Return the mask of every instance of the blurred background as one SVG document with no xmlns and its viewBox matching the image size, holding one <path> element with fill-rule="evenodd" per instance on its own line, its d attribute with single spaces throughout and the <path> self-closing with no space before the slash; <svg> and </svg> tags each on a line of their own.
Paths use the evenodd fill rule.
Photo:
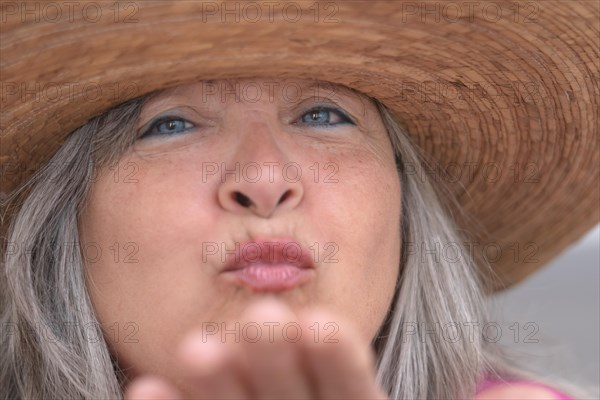
<svg viewBox="0 0 600 400">
<path fill-rule="evenodd" d="M 531 362 L 535 369 L 544 375 L 559 377 L 578 385 L 583 385 L 594 393 L 596 400 L 600 398 L 600 226 L 598 225 L 545 267 L 519 284 L 491 298 L 491 303 L 495 311 L 496 320 L 503 330 L 500 342 L 514 350 L 518 356 Z M 491 329 L 489 335 L 494 337 L 495 332 Z"/>
</svg>

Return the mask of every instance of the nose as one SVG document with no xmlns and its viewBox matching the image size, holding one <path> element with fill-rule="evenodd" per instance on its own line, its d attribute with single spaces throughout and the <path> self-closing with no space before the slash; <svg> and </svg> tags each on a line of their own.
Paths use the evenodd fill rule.
<svg viewBox="0 0 600 400">
<path fill-rule="evenodd" d="M 299 205 L 303 197 L 304 188 L 302 183 L 300 165 L 289 160 L 280 149 L 272 135 L 262 133 L 250 135 L 239 147 L 235 155 L 227 165 L 222 164 L 221 181 L 218 191 L 218 200 L 223 210 L 242 215 L 253 215 L 263 218 L 269 218 L 277 212 L 293 209 Z"/>
</svg>

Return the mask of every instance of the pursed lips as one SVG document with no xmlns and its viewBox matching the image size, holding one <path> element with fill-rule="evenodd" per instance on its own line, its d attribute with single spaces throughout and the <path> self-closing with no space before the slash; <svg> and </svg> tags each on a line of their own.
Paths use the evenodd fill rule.
<svg viewBox="0 0 600 400">
<path fill-rule="evenodd" d="M 244 286 L 256 292 L 279 292 L 293 289 L 302 285 L 315 276 L 315 265 L 308 249 L 293 239 L 289 238 L 267 238 L 261 240 L 245 242 L 235 246 L 235 250 L 228 254 L 228 260 L 224 265 L 222 275 L 231 283 Z"/>
</svg>

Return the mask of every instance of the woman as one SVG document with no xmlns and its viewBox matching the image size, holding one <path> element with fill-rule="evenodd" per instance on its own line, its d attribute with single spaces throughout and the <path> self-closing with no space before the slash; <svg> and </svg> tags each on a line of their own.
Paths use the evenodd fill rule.
<svg viewBox="0 0 600 400">
<path fill-rule="evenodd" d="M 430 30 L 426 22 L 406 23 L 406 33 L 384 40 L 377 36 L 392 27 L 385 24 L 400 5 L 353 2 L 339 6 L 340 26 L 310 25 L 315 21 L 264 21 L 191 27 L 211 14 L 205 5 L 187 3 L 156 3 L 138 9 L 141 26 L 136 47 L 110 37 L 120 30 L 113 21 L 78 27 L 80 35 L 103 33 L 78 43 L 80 55 L 70 54 L 72 67 L 59 73 L 101 78 L 104 63 L 93 49 L 105 49 L 116 73 L 137 92 L 105 94 L 92 101 L 85 87 L 53 103 L 47 95 L 34 100 L 7 93 L 6 137 L 13 151 L 10 159 L 46 162 L 29 182 L 14 169 L 3 168 L 14 198 L 4 255 L 3 306 L 2 384 L 10 397 L 29 397 L 140 398 L 473 398 L 560 398 L 560 392 L 522 380 L 539 380 L 509 364 L 498 347 L 479 328 L 490 320 L 483 305 L 485 289 L 505 286 L 520 279 L 599 220 L 590 183 L 597 173 L 564 169 L 560 177 L 539 173 L 538 184 L 528 186 L 506 173 L 512 164 L 519 173 L 528 173 L 520 163 L 551 155 L 556 149 L 535 148 L 540 135 L 567 142 L 565 130 L 579 133 L 581 142 L 594 140 L 596 112 L 579 103 L 569 103 L 569 113 L 550 98 L 518 107 L 502 96 L 493 99 L 471 90 L 473 82 L 457 73 L 457 90 L 473 108 L 461 112 L 462 102 L 409 100 L 401 89 L 412 62 L 400 68 L 384 54 Z M 376 56 L 392 72 L 375 76 L 377 69 L 319 51 L 308 65 L 301 58 L 307 26 L 316 36 L 330 39 L 329 49 L 363 50 L 364 61 Z M 453 175 L 428 169 L 412 140 L 445 166 L 476 161 L 497 166 L 504 175 Z M 488 244 L 538 243 L 537 263 L 504 254 L 486 268 L 486 255 L 467 234 Z M 557 4 L 529 33 L 544 38 L 557 15 L 587 16 L 588 2 L 574 7 Z M 500 104 L 518 116 L 489 124 L 487 112 L 472 113 L 472 109 L 488 105 L 493 112 Z M 348 34 L 358 27 L 355 16 L 371 22 L 372 36 L 348 44 Z M 236 63 L 201 42 L 225 43 L 235 36 Z M 29 71 L 41 77 L 61 62 L 48 57 Z M 581 145 L 576 154 L 583 164 L 597 162 L 597 151 Z M 34 142 L 49 144 L 52 137 L 60 138 L 60 148 L 34 154 Z M 573 96 L 593 95 L 590 104 L 597 104 L 598 94 L 565 81 Z M 577 83 L 594 73 L 581 64 L 568 70 Z M 10 83 L 20 62 L 16 53 L 2 71 Z M 57 36 L 44 45 L 67 51 L 70 36 Z M 509 21 L 498 27 L 481 22 L 469 28 L 507 31 L 517 27 Z M 37 120 L 46 120 L 44 130 L 20 116 L 27 104 Z M 12 25 L 10 48 L 23 39 L 24 26 Z M 166 58 L 139 63 L 150 55 L 130 54 L 135 47 Z M 272 65 L 255 59 L 269 47 L 274 47 Z M 540 126 L 534 115 L 551 111 L 548 126 Z M 585 210 L 561 219 L 574 203 L 582 203 Z M 539 233 L 563 225 L 561 239 Z M 144 47 L 159 38 L 176 49 Z M 488 50 L 481 56 L 498 60 L 507 53 Z M 281 33 L 261 42 L 261 36 L 275 27 Z M 573 33 L 582 49 L 593 50 L 578 33 Z M 543 167 L 564 167 L 555 156 Z M 158 66 L 172 66 L 169 74 L 155 74 Z M 547 204 L 554 214 L 531 212 Z M 444 57 L 432 52 L 430 69 Z M 577 215 L 592 213 L 594 217 L 582 224 Z M 494 380 L 518 381 L 512 385 L 492 385 Z M 502 158 L 487 153 L 500 146 Z M 179 24 L 164 31 L 170 17 Z M 445 26 L 445 34 L 466 28 Z M 320 73 L 323 65 L 341 68 Z M 289 50 L 288 61 L 275 54 Z M 568 51 L 558 43 L 552 52 Z M 525 202 L 527 207 L 514 208 L 514 202 Z M 529 224 L 517 230 L 525 215 Z M 285 40 L 298 36 L 298 46 Z M 435 323 L 445 327 L 430 334 Z M 177 41 L 159 35 L 173 35 L 177 31 Z M 459 195 L 463 184 L 469 197 Z M 199 43 L 198 30 L 207 36 Z"/>
</svg>

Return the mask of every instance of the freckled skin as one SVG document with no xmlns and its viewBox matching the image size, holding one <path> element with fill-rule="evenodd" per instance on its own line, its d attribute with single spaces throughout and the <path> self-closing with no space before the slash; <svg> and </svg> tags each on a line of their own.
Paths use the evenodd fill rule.
<svg viewBox="0 0 600 400">
<path fill-rule="evenodd" d="M 366 101 L 341 91 L 330 97 L 347 113 L 357 118 L 358 126 L 345 124 L 325 128 L 294 124 L 317 103 L 306 81 L 293 80 L 305 89 L 299 102 L 290 102 L 277 89 L 272 100 L 265 94 L 256 102 L 237 101 L 231 96 L 222 102 L 219 95 L 226 86 L 217 84 L 217 95 L 204 97 L 205 83 L 190 84 L 168 91 L 144 106 L 139 123 L 140 127 L 163 111 L 177 108 L 180 116 L 200 127 L 176 136 L 158 136 L 141 139 L 122 157 L 119 165 L 136 164 L 135 182 L 115 182 L 112 174 L 103 172 L 95 183 L 79 223 L 82 242 L 95 242 L 102 251 L 102 258 L 87 265 L 88 286 L 93 304 L 113 351 L 131 376 L 150 372 L 177 379 L 177 369 L 173 360 L 173 348 L 190 329 L 199 327 L 204 322 L 219 322 L 237 319 L 251 300 L 263 295 L 226 282 L 219 273 L 223 265 L 221 254 L 206 256 L 206 243 L 231 243 L 251 240 L 257 236 L 290 236 L 312 249 L 316 276 L 304 285 L 275 295 L 296 311 L 307 306 L 321 306 L 354 322 L 366 339 L 371 340 L 380 326 L 390 305 L 397 276 L 400 257 L 400 185 L 390 141 L 375 107 Z M 222 179 L 220 173 L 207 173 L 208 164 L 233 170 L 237 162 L 242 168 L 252 162 L 262 165 L 262 177 L 256 182 L 229 174 Z M 254 208 L 246 208 L 235 202 L 230 193 L 242 192 L 258 205 Z M 284 177 L 282 166 L 292 162 L 299 164 L 302 176 L 294 183 L 295 171 L 290 167 Z M 265 162 L 276 162 L 271 178 Z M 246 173 L 254 179 L 256 169 L 248 169 Z M 276 203 L 284 192 L 290 194 L 280 203 Z M 137 331 L 131 326 L 124 330 L 127 322 L 134 322 Z M 251 80 L 263 88 L 264 80 Z M 117 260 L 111 245 L 119 248 Z M 280 88 L 290 82 L 279 80 Z M 240 80 L 242 86 L 250 80 Z"/>
</svg>

